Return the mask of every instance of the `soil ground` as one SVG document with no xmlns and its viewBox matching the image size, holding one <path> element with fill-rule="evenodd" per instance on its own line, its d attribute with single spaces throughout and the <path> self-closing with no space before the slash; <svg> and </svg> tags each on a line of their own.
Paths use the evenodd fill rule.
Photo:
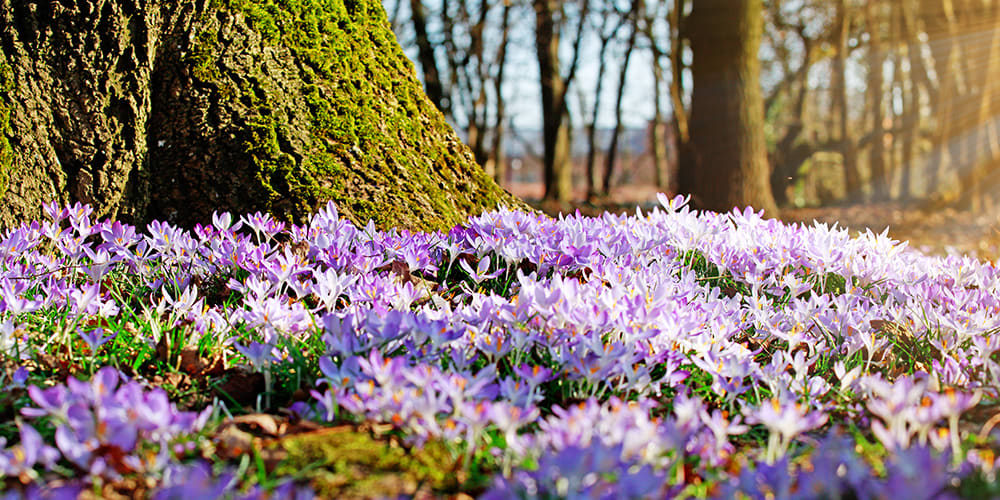
<svg viewBox="0 0 1000 500">
<path fill-rule="evenodd" d="M 835 222 L 855 232 L 868 228 L 875 232 L 880 232 L 888 227 L 890 237 L 900 241 L 908 241 L 910 247 L 934 255 L 964 254 L 995 262 L 1000 258 L 1000 211 L 977 213 L 949 208 L 933 208 L 914 203 L 887 202 L 807 208 L 785 208 L 779 217 L 788 223 L 797 222 L 810 224 L 815 220 L 831 224 Z M 514 194 L 552 215 L 562 212 L 569 213 L 577 210 L 586 215 L 597 215 L 605 211 L 634 213 L 636 205 L 648 210 L 656 205 L 656 189 L 648 186 L 621 186 L 613 190 L 608 198 L 598 203 L 581 203 L 563 207 L 544 205 L 539 202 L 543 193 L 541 184 L 515 184 L 507 188 Z M 577 193 L 582 200 L 583 193 Z"/>
</svg>

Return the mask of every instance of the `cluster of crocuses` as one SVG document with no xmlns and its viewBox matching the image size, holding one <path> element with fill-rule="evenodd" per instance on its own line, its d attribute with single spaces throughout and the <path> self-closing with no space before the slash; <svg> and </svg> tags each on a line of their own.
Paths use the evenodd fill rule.
<svg viewBox="0 0 1000 500">
<path fill-rule="evenodd" d="M 188 456 L 194 456 L 199 446 L 199 434 L 211 416 L 212 409 L 208 408 L 200 413 L 179 411 L 162 389 L 148 390 L 136 381 L 122 382 L 122 376 L 116 368 L 108 366 L 97 371 L 88 382 L 71 377 L 66 384 L 43 388 L 32 384 L 26 387 L 32 404 L 20 410 L 26 420 L 18 419 L 19 443 L 0 452 L 0 477 L 18 478 L 23 484 L 39 479 L 39 470 L 48 471 L 61 468 L 82 479 L 59 485 L 58 489 L 44 488 L 45 493 L 74 497 L 87 483 L 118 480 L 125 475 L 160 477 L 167 467 L 182 462 Z M 54 446 L 49 445 L 30 421 L 36 421 L 45 428 L 53 431 Z M 6 442 L 0 437 L 0 447 Z"/>
<path fill-rule="evenodd" d="M 169 331 L 171 343 L 206 345 L 236 357 L 268 377 L 289 360 L 288 347 L 319 338 L 324 350 L 316 354 L 313 399 L 293 405 L 294 414 L 323 421 L 364 420 L 392 426 L 413 446 L 440 439 L 468 458 L 490 456 L 497 476 L 486 497 L 630 497 L 762 495 L 887 497 L 915 489 L 947 495 L 968 492 L 971 484 L 989 484 L 996 469 L 994 424 L 966 414 L 996 401 L 1000 343 L 1000 274 L 995 266 L 969 258 L 924 256 L 881 234 L 852 235 L 836 227 L 781 224 L 749 209 L 722 214 L 690 210 L 685 199 L 661 197 L 659 208 L 630 216 L 550 217 L 502 209 L 475 217 L 447 232 L 382 231 L 341 219 L 331 203 L 302 226 L 282 224 L 265 215 L 217 214 L 209 224 L 185 231 L 159 221 L 142 230 L 114 221 L 94 221 L 89 206 L 45 207 L 50 219 L 23 225 L 0 238 L 0 355 L 28 362 L 40 352 L 68 352 L 83 344 L 92 358 L 120 333 L 114 325 L 142 323 L 128 332 L 154 350 Z M 1 458 L 0 474 L 30 482 L 72 473 L 111 481 L 121 475 L 142 475 L 168 489 L 190 473 L 211 491 L 236 491 L 241 478 L 213 477 L 193 453 L 207 417 L 173 411 L 164 393 L 143 391 L 134 381 L 119 386 L 119 371 L 104 367 L 90 381 L 30 391 L 33 406 L 21 409 L 25 420 L 45 415 L 56 431 L 50 444 L 24 420 Z"/>
</svg>

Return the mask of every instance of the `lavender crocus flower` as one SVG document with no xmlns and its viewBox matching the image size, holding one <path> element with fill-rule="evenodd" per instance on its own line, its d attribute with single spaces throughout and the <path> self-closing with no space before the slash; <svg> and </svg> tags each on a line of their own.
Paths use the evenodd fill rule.
<svg viewBox="0 0 1000 500">
<path fill-rule="evenodd" d="M 768 464 L 773 464 L 777 458 L 785 455 L 792 440 L 801 433 L 821 426 L 826 423 L 828 417 L 825 413 L 818 411 L 810 412 L 795 401 L 772 398 L 759 407 L 748 411 L 746 415 L 746 422 L 763 424 L 770 432 L 766 458 Z"/>
</svg>

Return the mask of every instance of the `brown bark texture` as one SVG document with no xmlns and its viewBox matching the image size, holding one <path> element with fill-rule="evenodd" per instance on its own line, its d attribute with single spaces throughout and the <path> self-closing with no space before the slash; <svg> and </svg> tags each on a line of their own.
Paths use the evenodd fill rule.
<svg viewBox="0 0 1000 500">
<path fill-rule="evenodd" d="M 700 0 L 695 3 L 686 24 L 693 56 L 691 68 L 693 81 L 688 145 L 682 149 L 680 191 L 691 194 L 693 202 L 701 208 L 726 212 L 736 207 L 752 206 L 771 215 L 778 215 L 769 183 L 769 170 L 764 132 L 764 113 L 758 54 L 763 28 L 762 22 L 763 8 L 761 0 L 734 2 L 722 0 Z"/>
<path fill-rule="evenodd" d="M 99 215 L 140 223 L 158 218 L 184 226 L 209 221 L 213 211 L 247 212 L 266 211 L 283 220 L 300 221 L 331 199 L 343 215 L 360 224 L 373 219 L 379 227 L 442 229 L 498 204 L 524 206 L 486 176 L 422 90 L 413 68 L 390 31 L 382 6 L 376 0 L 337 0 L 292 2 L 232 0 L 173 2 L 146 0 L 81 0 L 73 2 L 0 1 L 0 228 L 41 217 L 42 202 L 90 203 Z"/>
</svg>

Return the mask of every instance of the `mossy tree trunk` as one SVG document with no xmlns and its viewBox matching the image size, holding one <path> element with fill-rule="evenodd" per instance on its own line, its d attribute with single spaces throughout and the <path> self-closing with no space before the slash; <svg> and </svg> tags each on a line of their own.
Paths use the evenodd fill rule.
<svg viewBox="0 0 1000 500">
<path fill-rule="evenodd" d="M 777 211 L 769 183 L 770 168 L 768 164 L 764 131 L 764 114 L 758 54 L 763 28 L 763 0 L 733 2 L 722 0 L 700 0 L 695 3 L 686 24 L 693 56 L 691 65 L 693 84 L 688 143 L 682 149 L 680 191 L 691 194 L 696 205 L 706 209 L 725 211 L 749 205 L 775 216 Z"/>
<path fill-rule="evenodd" d="M 423 92 L 412 67 L 392 35 L 380 3 L 375 0 L 308 0 L 296 2 L 225 0 L 178 2 L 135 0 L 81 0 L 74 2 L 0 1 L 0 227 L 40 217 L 42 202 L 91 203 L 99 214 L 139 223 L 156 218 L 187 226 L 208 220 L 213 211 L 249 212 L 267 211 L 282 219 L 297 221 L 331 199 L 344 215 L 361 224 L 372 218 L 380 227 L 443 228 L 498 204 L 524 206 L 489 179 Z"/>
</svg>

